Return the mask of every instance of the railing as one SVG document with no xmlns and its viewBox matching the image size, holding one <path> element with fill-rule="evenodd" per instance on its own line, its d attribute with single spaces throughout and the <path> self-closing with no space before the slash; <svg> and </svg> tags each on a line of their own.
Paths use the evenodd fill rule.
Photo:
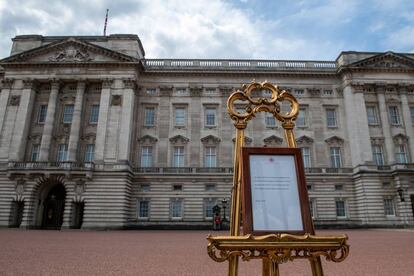
<svg viewBox="0 0 414 276">
<path fill-rule="evenodd" d="M 52 169 L 75 170 L 93 170 L 94 168 L 94 164 L 92 163 L 69 162 L 9 162 L 8 165 L 8 169 L 17 170 L 29 170 Z"/>
<path fill-rule="evenodd" d="M 305 173 L 309 174 L 328 173 L 332 174 L 347 173 L 352 173 L 354 169 L 350 168 L 305 168 Z"/>
<path fill-rule="evenodd" d="M 292 69 L 315 70 L 322 70 L 335 71 L 337 67 L 336 61 L 296 61 L 274 60 L 216 60 L 210 59 L 206 60 L 202 59 L 198 60 L 194 59 L 144 59 L 144 64 L 147 69 L 181 69 L 185 68 L 192 69 L 249 69 Z"/>
<path fill-rule="evenodd" d="M 233 168 L 227 167 L 214 167 L 210 168 L 206 167 L 138 167 L 133 169 L 134 172 L 138 173 L 161 174 L 195 174 L 193 173 L 210 174 L 216 173 L 223 174 L 230 174 L 233 172 Z"/>
<path fill-rule="evenodd" d="M 132 167 L 128 164 L 122 164 L 116 163 L 112 164 L 96 165 L 93 163 L 69 162 L 9 162 L 7 163 L 1 163 L 1 168 L 8 170 L 86 170 L 90 171 L 95 170 L 107 171 L 127 170 L 131 170 L 136 173 L 143 174 L 233 174 L 233 167 L 153 167 Z M 380 171 L 401 170 L 414 170 L 414 163 L 404 163 L 402 164 L 396 164 L 380 166 L 374 165 L 367 165 L 359 166 L 356 170 Z M 305 173 L 310 175 L 313 174 L 351 174 L 355 170 L 352 168 L 338 168 L 316 167 L 309 168 L 305 168 Z"/>
</svg>

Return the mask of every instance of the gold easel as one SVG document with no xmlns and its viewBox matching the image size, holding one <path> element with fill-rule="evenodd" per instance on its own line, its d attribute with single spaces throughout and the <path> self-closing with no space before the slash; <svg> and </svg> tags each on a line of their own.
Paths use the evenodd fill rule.
<svg viewBox="0 0 414 276">
<path fill-rule="evenodd" d="M 323 271 L 320 256 L 325 256 L 327 260 L 338 262 L 342 261 L 348 256 L 349 246 L 346 242 L 348 238 L 346 235 L 330 237 L 315 236 L 313 225 L 311 233 L 303 235 L 277 234 L 256 237 L 251 235 L 240 236 L 242 164 L 241 153 L 245 138 L 244 131 L 247 126 L 247 122 L 259 112 L 271 112 L 276 119 L 282 122 L 288 147 L 295 148 L 296 144 L 293 130 L 299 110 L 299 105 L 295 97 L 268 82 L 258 83 L 253 81 L 250 85 L 242 85 L 242 89 L 231 94 L 227 101 L 227 110 L 236 128 L 236 139 L 234 159 L 234 168 L 230 230 L 230 236 L 209 237 L 208 253 L 211 258 L 218 262 L 229 261 L 228 276 L 238 276 L 238 261 L 240 256 L 242 260 L 263 259 L 263 276 L 279 276 L 279 264 L 295 259 L 306 258 L 310 261 L 313 276 L 323 276 Z M 291 111 L 282 114 L 279 102 L 288 101 L 291 105 Z M 265 97 L 254 98 L 253 92 L 264 90 L 272 92 L 270 97 Z M 244 113 L 239 113 L 235 105 L 238 100 L 245 103 Z"/>
</svg>

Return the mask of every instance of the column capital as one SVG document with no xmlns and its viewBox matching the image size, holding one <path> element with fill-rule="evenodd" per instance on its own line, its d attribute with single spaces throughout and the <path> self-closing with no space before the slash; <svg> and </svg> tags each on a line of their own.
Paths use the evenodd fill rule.
<svg viewBox="0 0 414 276">
<path fill-rule="evenodd" d="M 80 90 L 84 91 L 86 87 L 87 81 L 82 79 L 80 80 L 78 80 L 77 83 L 77 88 L 78 92 Z"/>
<path fill-rule="evenodd" d="M 51 89 L 52 90 L 58 90 L 61 84 L 61 81 L 60 80 L 55 78 L 51 78 L 50 80 L 49 78 Z"/>
<path fill-rule="evenodd" d="M 136 87 L 136 80 L 134 79 L 127 78 L 129 79 L 123 79 L 124 87 L 126 89 L 135 89 Z"/>
<path fill-rule="evenodd" d="M 23 88 L 26 89 L 30 89 L 35 88 L 36 83 L 37 84 L 35 80 L 31 79 L 24 79 L 23 82 Z"/>
<path fill-rule="evenodd" d="M 2 80 L 2 88 L 8 89 L 12 88 L 13 84 L 15 80 L 12 78 L 6 78 Z"/>
<path fill-rule="evenodd" d="M 103 79 L 102 82 L 102 89 L 107 89 L 111 88 L 111 87 L 113 83 L 113 79 L 112 79 L 106 78 L 108 79 Z"/>
</svg>

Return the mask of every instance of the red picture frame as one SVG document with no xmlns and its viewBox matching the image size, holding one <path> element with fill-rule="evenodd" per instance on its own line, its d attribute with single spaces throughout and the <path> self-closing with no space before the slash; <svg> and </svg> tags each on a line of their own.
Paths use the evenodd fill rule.
<svg viewBox="0 0 414 276">
<path fill-rule="evenodd" d="M 270 148 L 244 147 L 242 150 L 242 190 L 243 230 L 244 234 L 264 235 L 274 233 L 304 234 L 307 233 L 314 234 L 313 222 L 311 216 L 304 169 L 301 154 L 301 150 L 297 148 Z M 255 171 L 252 171 L 252 166 Z"/>
</svg>

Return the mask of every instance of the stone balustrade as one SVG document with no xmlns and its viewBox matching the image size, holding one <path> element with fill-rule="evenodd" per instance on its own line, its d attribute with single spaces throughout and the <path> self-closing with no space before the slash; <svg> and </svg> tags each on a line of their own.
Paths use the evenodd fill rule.
<svg viewBox="0 0 414 276">
<path fill-rule="evenodd" d="M 226 60 L 180 59 L 147 59 L 143 61 L 145 66 L 148 70 L 155 69 L 195 69 L 199 68 L 204 70 L 215 69 L 246 69 L 244 70 L 253 69 L 280 69 L 284 70 L 294 69 L 317 70 L 335 71 L 337 68 L 336 62 L 330 61 L 296 61 L 274 60 Z"/>
<path fill-rule="evenodd" d="M 135 173 L 140 174 L 233 174 L 233 167 L 215 167 L 211 168 L 205 167 L 132 167 L 128 164 L 120 164 L 116 163 L 112 164 L 96 165 L 93 163 L 67 162 L 9 162 L 0 164 L 0 168 L 11 170 L 91 170 L 108 170 L 112 171 L 127 170 L 131 170 Z M 382 171 L 405 170 L 414 170 L 414 163 L 408 163 L 404 164 L 396 164 L 380 166 L 374 165 L 366 165 L 357 167 L 356 170 L 371 171 Z M 350 174 L 354 172 L 354 168 L 339 168 L 317 167 L 310 168 L 305 168 L 305 172 L 307 175 L 318 174 Z"/>
</svg>

